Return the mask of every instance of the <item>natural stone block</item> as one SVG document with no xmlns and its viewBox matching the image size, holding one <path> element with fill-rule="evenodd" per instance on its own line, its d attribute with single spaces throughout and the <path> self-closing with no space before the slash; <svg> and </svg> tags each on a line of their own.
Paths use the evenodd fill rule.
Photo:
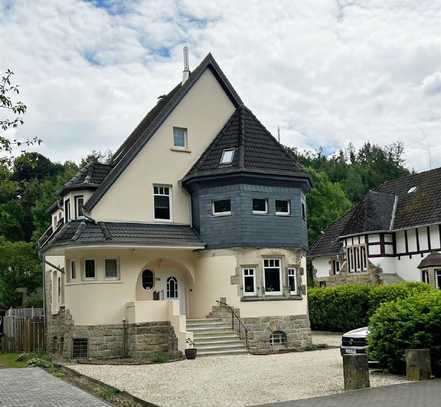
<svg viewBox="0 0 441 407">
<path fill-rule="evenodd" d="M 408 380 L 413 381 L 427 380 L 431 378 L 432 371 L 431 370 L 431 358 L 430 349 L 408 349 L 406 352 L 406 374 Z"/>
<path fill-rule="evenodd" d="M 368 358 L 367 354 L 355 354 L 351 355 L 344 355 L 343 358 L 344 388 L 347 391 L 370 387 L 369 373 L 368 364 Z"/>
</svg>

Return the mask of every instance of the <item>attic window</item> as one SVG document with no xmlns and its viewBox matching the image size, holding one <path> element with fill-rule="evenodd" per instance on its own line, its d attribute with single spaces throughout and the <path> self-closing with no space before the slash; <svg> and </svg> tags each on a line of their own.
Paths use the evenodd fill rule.
<svg viewBox="0 0 441 407">
<path fill-rule="evenodd" d="M 227 149 L 223 150 L 220 162 L 220 164 L 231 164 L 233 160 L 235 151 L 235 149 Z"/>
<path fill-rule="evenodd" d="M 417 188 L 418 187 L 415 186 L 411 187 L 408 191 L 409 194 L 412 193 L 416 192 Z"/>
</svg>

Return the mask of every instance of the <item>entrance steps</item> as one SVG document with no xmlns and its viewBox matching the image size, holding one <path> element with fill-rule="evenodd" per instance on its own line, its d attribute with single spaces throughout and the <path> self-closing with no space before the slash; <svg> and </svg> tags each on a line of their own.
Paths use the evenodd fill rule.
<svg viewBox="0 0 441 407">
<path fill-rule="evenodd" d="M 193 333 L 194 346 L 198 349 L 197 354 L 198 356 L 202 356 L 240 354 L 248 354 L 245 344 L 233 330 L 230 324 L 225 323 L 221 318 L 206 318 L 204 319 L 187 319 L 187 330 Z"/>
</svg>

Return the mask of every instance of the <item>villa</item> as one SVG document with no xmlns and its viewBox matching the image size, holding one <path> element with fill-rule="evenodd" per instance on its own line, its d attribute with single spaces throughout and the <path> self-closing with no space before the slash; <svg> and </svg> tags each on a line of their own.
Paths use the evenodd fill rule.
<svg viewBox="0 0 441 407">
<path fill-rule="evenodd" d="M 62 353 L 67 358 L 144 357 L 153 352 L 183 352 L 192 340 L 201 355 L 251 352 L 269 353 L 287 349 L 301 349 L 311 344 L 306 290 L 307 212 L 305 194 L 311 187 L 310 178 L 289 152 L 278 142 L 245 105 L 210 53 L 191 73 L 185 49 L 183 79 L 167 94 L 159 97 L 157 103 L 113 155 L 110 163 L 91 162 L 66 184 L 50 209 L 52 224 L 39 241 L 44 267 L 49 351 Z"/>
</svg>

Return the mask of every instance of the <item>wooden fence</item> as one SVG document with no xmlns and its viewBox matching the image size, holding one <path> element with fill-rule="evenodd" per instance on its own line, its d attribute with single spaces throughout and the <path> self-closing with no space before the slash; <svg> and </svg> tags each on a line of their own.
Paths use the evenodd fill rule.
<svg viewBox="0 0 441 407">
<path fill-rule="evenodd" d="M 44 352 L 46 349 L 44 323 L 44 314 L 42 309 L 32 308 L 22 309 L 9 309 L 3 319 L 3 328 L 2 351 L 7 352 Z"/>
</svg>

